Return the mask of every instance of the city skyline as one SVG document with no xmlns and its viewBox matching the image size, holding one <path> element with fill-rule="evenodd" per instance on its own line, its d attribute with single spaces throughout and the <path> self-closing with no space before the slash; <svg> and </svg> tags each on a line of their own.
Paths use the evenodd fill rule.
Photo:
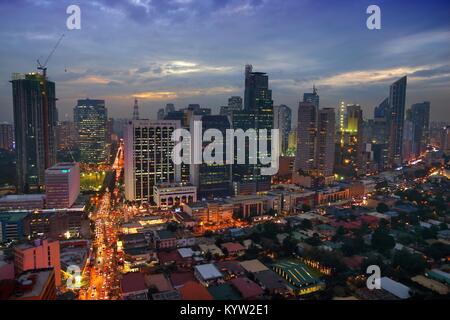
<svg viewBox="0 0 450 320">
<path fill-rule="evenodd" d="M 47 56 L 62 33 L 66 35 L 49 64 L 48 75 L 56 84 L 60 120 L 69 120 L 77 99 L 85 98 L 104 99 L 111 116 L 117 118 L 132 118 L 134 96 L 140 100 L 141 118 L 156 118 L 157 111 L 167 103 L 174 103 L 177 109 L 193 102 L 212 109 L 215 114 L 231 95 L 244 96 L 243 65 L 252 62 L 255 70 L 269 73 L 274 105 L 286 104 L 293 109 L 295 123 L 296 109 L 303 93 L 310 91 L 313 84 L 319 89 L 323 106 L 337 108 L 341 100 L 360 104 L 366 116 L 388 95 L 387 85 L 405 75 L 409 76 L 406 107 L 422 101 L 431 101 L 431 120 L 449 120 L 447 108 L 450 67 L 448 63 L 450 52 L 446 42 L 450 33 L 447 10 L 441 8 L 450 5 L 444 1 L 408 2 L 408 12 L 404 11 L 400 2 L 381 2 L 382 30 L 367 30 L 366 25 L 368 1 L 348 2 L 344 9 L 332 2 L 283 1 L 283 5 L 274 5 L 273 1 L 213 1 L 209 2 L 187 1 L 120 2 L 116 1 L 80 2 L 82 24 L 80 30 L 67 30 L 65 26 L 67 2 L 37 1 L 23 1 L 11 3 L 0 3 L 2 12 L 13 13 L 0 22 L 3 30 L 0 37 L 5 45 L 0 54 L 7 65 L 1 65 L 0 103 L 5 106 L 0 113 L 2 119 L 12 122 L 12 105 L 9 82 L 11 73 L 36 71 L 35 60 Z M 425 10 L 434 10 L 433 19 L 422 14 Z M 34 15 L 34 10 L 40 10 L 39 16 Z M 314 15 L 314 19 L 304 18 Z"/>
</svg>

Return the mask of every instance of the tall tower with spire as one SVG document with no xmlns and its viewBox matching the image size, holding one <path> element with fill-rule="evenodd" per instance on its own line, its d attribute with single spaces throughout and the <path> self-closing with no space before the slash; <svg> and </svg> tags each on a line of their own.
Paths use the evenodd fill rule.
<svg viewBox="0 0 450 320">
<path fill-rule="evenodd" d="M 139 112 L 138 101 L 135 97 L 134 103 L 133 116 L 133 120 L 138 120 L 139 118 Z"/>
</svg>

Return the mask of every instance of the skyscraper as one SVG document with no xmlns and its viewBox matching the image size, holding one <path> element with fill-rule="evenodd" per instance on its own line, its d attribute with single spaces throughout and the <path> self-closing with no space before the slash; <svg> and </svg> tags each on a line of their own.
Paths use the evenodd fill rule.
<svg viewBox="0 0 450 320">
<path fill-rule="evenodd" d="M 319 110 L 318 115 L 316 147 L 316 163 L 317 171 L 318 175 L 327 177 L 333 174 L 334 167 L 335 141 L 334 142 L 335 134 L 335 115 L 334 108 L 323 108 Z"/>
<path fill-rule="evenodd" d="M 365 172 L 364 150 L 363 129 L 363 113 L 361 107 L 355 104 L 350 104 L 345 106 L 344 126 L 339 129 L 340 139 L 337 151 L 336 164 L 337 164 L 336 171 L 344 176 L 364 174 Z"/>
<path fill-rule="evenodd" d="M 173 103 L 167 103 L 165 109 L 165 113 L 166 115 L 170 113 L 170 112 L 174 112 L 175 111 L 175 107 Z"/>
<path fill-rule="evenodd" d="M 6 123 L 0 123 L 0 149 L 12 151 L 14 146 L 14 129 L 12 124 Z"/>
<path fill-rule="evenodd" d="M 271 129 L 273 129 L 273 109 L 272 92 L 269 88 L 269 80 L 266 73 L 258 72 L 252 72 L 252 67 L 248 64 L 245 69 L 245 91 L 244 110 L 233 113 L 233 125 L 234 129 L 241 129 L 245 131 L 248 129 L 255 129 L 260 134 L 260 130 L 267 129 L 267 147 L 268 153 L 265 151 L 258 150 L 259 157 L 271 155 Z M 258 161 L 258 164 L 241 164 L 233 166 L 233 182 L 241 186 L 236 189 L 243 190 L 247 193 L 270 190 L 271 184 L 271 177 L 267 175 L 261 175 L 260 172 L 262 166 Z"/>
<path fill-rule="evenodd" d="M 407 88 L 407 77 L 405 76 L 395 82 L 390 86 L 389 107 L 389 112 L 387 117 L 389 130 L 389 160 L 390 164 L 395 166 L 401 164 L 403 159 L 402 158 L 403 130 L 405 114 L 406 86 Z"/>
<path fill-rule="evenodd" d="M 310 102 L 300 102 L 298 110 L 297 137 L 297 144 L 295 164 L 295 170 L 297 171 L 301 170 L 303 173 L 308 174 L 316 167 L 316 147 L 317 125 L 317 118 L 318 114 L 316 106 Z"/>
<path fill-rule="evenodd" d="M 412 150 L 415 157 L 417 157 L 426 150 L 426 147 L 429 142 L 429 129 L 430 107 L 430 102 L 426 101 L 425 102 L 413 104 L 411 107 L 411 120 L 413 128 L 413 141 Z"/>
<path fill-rule="evenodd" d="M 197 193 L 199 198 L 204 198 L 225 197 L 231 195 L 231 183 L 232 185 L 231 165 L 227 164 L 208 164 L 203 162 L 202 164 L 191 164 L 190 169 L 190 182 L 197 187 Z M 226 130 L 231 128 L 231 125 L 227 116 L 217 115 L 207 115 L 203 116 L 194 116 L 191 120 L 191 124 L 190 133 L 194 132 L 194 121 L 202 121 L 202 136 L 207 129 L 215 129 L 220 131 L 225 138 L 226 134 Z M 202 154 L 204 149 L 210 142 L 207 141 L 202 143 Z M 223 163 L 226 159 L 226 150 L 223 150 Z"/>
<path fill-rule="evenodd" d="M 279 134 L 280 140 L 278 143 L 280 144 L 280 149 L 283 155 L 286 154 L 288 147 L 289 134 L 291 131 L 292 114 L 291 110 L 288 106 L 284 105 L 274 106 L 274 129 L 278 129 L 280 130 Z"/>
<path fill-rule="evenodd" d="M 58 123 L 56 128 L 57 148 L 59 150 L 72 150 L 76 148 L 78 144 L 79 139 L 78 135 L 78 131 L 76 127 L 74 122 L 70 121 L 63 121 Z"/>
<path fill-rule="evenodd" d="M 78 130 L 79 134 L 80 160 L 84 163 L 102 163 L 108 160 L 107 136 L 108 132 L 107 126 L 108 118 L 104 100 L 99 100 L 85 99 L 83 100 L 78 100 L 77 106 L 74 109 L 74 121 Z"/>
<path fill-rule="evenodd" d="M 228 105 L 226 106 L 222 106 L 220 110 L 220 114 L 223 115 L 232 116 L 233 112 L 239 111 L 242 110 L 242 104 L 243 102 L 241 97 L 239 96 L 233 96 L 228 99 Z"/>
<path fill-rule="evenodd" d="M 134 120 L 129 122 L 125 130 L 124 172 L 125 192 L 125 198 L 132 201 L 149 202 L 153 202 L 153 186 L 162 183 L 170 183 L 179 181 L 179 166 L 175 166 L 172 160 L 171 155 L 175 142 L 171 140 L 172 134 L 174 130 L 180 127 L 179 121 L 163 120 L 154 121 L 152 120 Z"/>
<path fill-rule="evenodd" d="M 334 170 L 335 136 L 336 119 L 334 109 L 332 108 L 325 108 L 319 109 L 319 96 L 316 89 L 313 85 L 313 93 L 304 93 L 303 102 L 299 103 L 298 113 L 297 134 L 297 146 L 294 170 L 302 175 L 328 177 L 332 175 Z"/>
<path fill-rule="evenodd" d="M 318 110 L 320 105 L 320 98 L 317 92 L 317 89 L 314 84 L 313 87 L 313 92 L 311 93 L 304 93 L 303 100 L 303 102 L 311 103 L 315 105 L 316 110 Z"/>
<path fill-rule="evenodd" d="M 13 93 L 14 123 L 16 144 L 17 162 L 17 191 L 20 193 L 25 193 L 32 190 L 39 190 L 43 188 L 44 182 L 45 169 L 53 165 L 56 161 L 56 150 L 55 127 L 56 126 L 55 83 L 50 81 L 41 74 L 34 73 L 30 73 L 25 75 L 14 74 L 11 81 Z"/>
</svg>

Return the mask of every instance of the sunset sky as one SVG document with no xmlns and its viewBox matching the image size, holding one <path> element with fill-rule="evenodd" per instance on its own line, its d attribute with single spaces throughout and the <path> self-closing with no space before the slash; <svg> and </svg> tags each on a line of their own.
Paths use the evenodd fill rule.
<svg viewBox="0 0 450 320">
<path fill-rule="evenodd" d="M 49 64 L 48 74 L 56 83 L 60 120 L 72 119 L 72 109 L 77 100 L 87 97 L 105 99 L 111 117 L 132 117 L 133 96 L 140 100 L 140 112 L 143 117 L 154 117 L 159 108 L 171 101 L 178 108 L 194 102 L 218 110 L 231 95 L 243 95 L 243 73 L 245 64 L 252 63 L 255 71 L 268 72 L 275 104 L 286 104 L 295 110 L 304 91 L 310 91 L 313 84 L 318 86 L 322 107 L 337 107 L 340 100 L 362 104 L 367 119 L 372 117 L 374 107 L 388 95 L 389 84 L 403 75 L 408 75 L 407 105 L 426 100 L 431 101 L 431 120 L 450 120 L 450 1 L 356 0 L 164 0 L 100 0 L 94 1 L 0 0 L 0 121 L 12 121 L 12 97 L 10 79 L 11 73 L 36 71 L 36 58 L 44 60 L 63 32 L 65 36 Z M 375 3 L 381 7 L 382 30 L 367 30 L 366 25 L 366 7 Z M 81 7 L 81 30 L 66 30 L 66 7 L 75 3 Z"/>
</svg>

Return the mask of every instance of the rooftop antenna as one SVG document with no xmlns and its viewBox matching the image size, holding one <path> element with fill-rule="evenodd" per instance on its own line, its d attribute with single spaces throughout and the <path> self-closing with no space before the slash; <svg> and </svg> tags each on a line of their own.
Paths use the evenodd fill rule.
<svg viewBox="0 0 450 320">
<path fill-rule="evenodd" d="M 135 98 L 134 103 L 133 116 L 133 120 L 138 120 L 139 118 L 139 111 L 138 102 L 137 98 Z"/>
</svg>

